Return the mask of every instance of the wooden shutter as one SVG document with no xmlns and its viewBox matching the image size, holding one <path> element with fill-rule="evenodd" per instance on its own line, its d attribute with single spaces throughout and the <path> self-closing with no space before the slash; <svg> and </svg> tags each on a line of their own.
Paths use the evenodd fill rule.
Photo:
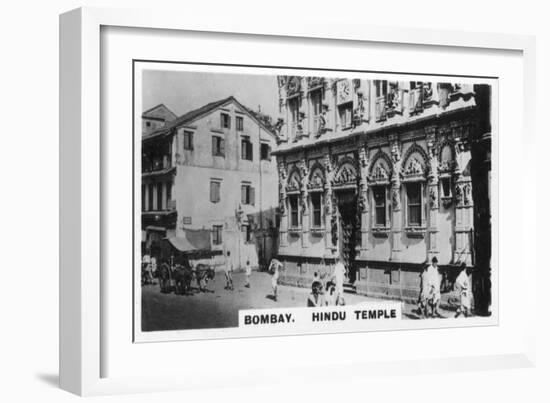
<svg viewBox="0 0 550 403">
<path fill-rule="evenodd" d="M 252 187 L 250 187 L 250 204 L 254 206 L 255 204 L 255 189 Z"/>
<path fill-rule="evenodd" d="M 217 151 L 216 153 L 216 138 L 214 135 L 212 138 L 212 155 L 216 155 Z"/>
<path fill-rule="evenodd" d="M 248 143 L 247 141 L 248 155 L 248 159 L 252 161 L 253 159 L 253 150 L 252 143 L 250 140 Z"/>
<path fill-rule="evenodd" d="M 223 156 L 225 156 L 225 140 L 222 138 L 220 138 L 220 154 Z"/>
<path fill-rule="evenodd" d="M 215 184 L 214 182 L 210 182 L 210 200 L 211 202 L 215 202 L 215 197 L 214 199 L 215 193 Z"/>
</svg>

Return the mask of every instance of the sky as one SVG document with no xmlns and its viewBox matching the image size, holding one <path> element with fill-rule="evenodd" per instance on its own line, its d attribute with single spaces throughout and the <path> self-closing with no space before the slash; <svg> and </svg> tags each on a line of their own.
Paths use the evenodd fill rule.
<svg viewBox="0 0 550 403">
<path fill-rule="evenodd" d="M 211 73 L 180 71 L 143 70 L 143 80 L 142 91 L 144 111 L 162 102 L 178 116 L 209 103 L 232 95 L 241 103 L 251 109 L 257 110 L 260 105 L 262 113 L 266 113 L 276 119 L 278 112 L 278 98 L 277 77 L 272 75 Z"/>
</svg>

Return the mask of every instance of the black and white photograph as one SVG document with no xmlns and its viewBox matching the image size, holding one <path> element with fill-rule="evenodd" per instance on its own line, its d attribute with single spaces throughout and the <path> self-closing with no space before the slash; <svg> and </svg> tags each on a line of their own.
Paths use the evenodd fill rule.
<svg viewBox="0 0 550 403">
<path fill-rule="evenodd" d="M 498 80 L 486 77 L 429 76 L 388 72 L 342 71 L 200 64 L 159 61 L 134 61 L 134 224 L 135 234 L 134 295 L 136 339 L 161 340 L 165 332 L 192 333 L 194 338 L 261 336 L 385 329 L 390 321 L 403 327 L 420 320 L 424 328 L 483 324 L 496 317 L 496 268 L 491 263 L 492 248 L 491 187 L 491 154 L 496 133 L 493 128 Z"/>
</svg>

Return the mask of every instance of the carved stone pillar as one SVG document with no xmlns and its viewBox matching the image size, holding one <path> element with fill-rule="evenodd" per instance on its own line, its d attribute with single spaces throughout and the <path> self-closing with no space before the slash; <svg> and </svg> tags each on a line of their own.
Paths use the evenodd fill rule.
<svg viewBox="0 0 550 403">
<path fill-rule="evenodd" d="M 367 258 L 369 242 L 369 234 L 370 222 L 368 194 L 368 165 L 369 167 L 367 153 L 364 147 L 361 147 L 359 151 L 360 177 L 359 195 L 358 200 L 361 219 L 361 241 L 359 258 Z"/>
<path fill-rule="evenodd" d="M 428 242 L 429 251 L 428 252 L 428 256 L 429 260 L 439 254 L 439 247 L 437 243 L 438 235 L 439 194 L 439 178 L 438 169 L 439 165 L 437 148 L 434 143 L 435 139 L 435 127 L 429 129 L 428 136 L 429 168 L 428 177 L 428 193 L 429 215 Z"/>
<path fill-rule="evenodd" d="M 287 186 L 287 177 L 286 168 L 284 162 L 279 162 L 278 172 L 279 174 L 279 211 L 280 215 L 279 236 L 279 244 L 281 248 L 285 248 L 288 244 L 288 227 L 287 208 L 286 210 L 287 202 L 286 188 Z"/>
<path fill-rule="evenodd" d="M 391 150 L 393 166 L 393 171 L 391 179 L 391 191 L 392 213 L 392 226 L 391 230 L 392 238 L 392 244 L 391 261 L 401 261 L 402 249 L 402 219 L 401 196 L 401 155 L 398 142 L 393 140 Z"/>
<path fill-rule="evenodd" d="M 302 233 L 302 247 L 307 249 L 310 245 L 309 237 L 310 231 L 310 226 L 309 203 L 309 192 L 308 188 L 309 178 L 309 169 L 305 158 L 300 162 L 301 180 L 301 193 L 300 197 L 301 201 L 302 217 L 302 227 L 301 225 Z"/>
<path fill-rule="evenodd" d="M 453 259 L 454 263 L 464 262 L 468 265 L 472 264 L 471 254 L 473 234 L 473 206 L 471 177 L 464 175 L 464 170 L 469 159 L 469 151 L 466 143 L 457 140 L 455 147 L 455 152 L 456 162 L 454 175 L 455 179 L 455 187 L 454 191 L 455 205 L 455 247 Z"/>
<path fill-rule="evenodd" d="M 328 256 L 333 256 L 336 249 L 338 233 L 337 224 L 337 208 L 332 188 L 332 182 L 334 178 L 334 171 L 330 155 L 326 155 L 324 163 L 325 169 L 325 244 L 325 254 Z"/>
</svg>

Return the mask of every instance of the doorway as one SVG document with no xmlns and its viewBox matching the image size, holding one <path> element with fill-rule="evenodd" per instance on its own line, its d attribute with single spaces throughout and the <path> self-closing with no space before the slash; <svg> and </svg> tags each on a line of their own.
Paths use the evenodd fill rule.
<svg viewBox="0 0 550 403">
<path fill-rule="evenodd" d="M 351 190 L 344 190 L 336 192 L 339 217 L 339 246 L 340 256 L 344 262 L 346 269 L 349 282 L 353 284 L 357 277 L 355 262 L 356 254 L 357 232 L 357 192 L 352 188 Z"/>
</svg>

